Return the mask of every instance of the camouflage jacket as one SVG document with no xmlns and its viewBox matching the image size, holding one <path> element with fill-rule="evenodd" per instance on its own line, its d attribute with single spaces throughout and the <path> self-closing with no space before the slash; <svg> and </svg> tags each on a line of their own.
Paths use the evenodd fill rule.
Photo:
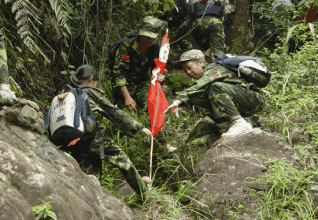
<svg viewBox="0 0 318 220">
<path fill-rule="evenodd" d="M 140 84 L 144 82 L 148 82 L 150 83 L 152 75 L 151 71 L 155 66 L 154 58 L 155 59 L 159 57 L 160 43 L 156 42 L 154 45 L 149 48 L 145 56 L 142 56 L 138 47 L 138 43 L 139 37 L 125 41 L 120 44 L 116 52 L 115 59 L 114 67 L 112 71 L 112 84 L 114 89 L 116 87 L 127 86 L 129 90 L 130 88 L 134 89 Z"/>
<path fill-rule="evenodd" d="M 2 29 L 0 25 L 0 84 L 9 84 L 9 78 L 7 60 L 7 54 L 5 46 L 4 37 L 1 30 Z"/>
<path fill-rule="evenodd" d="M 98 124 L 102 121 L 102 117 L 105 117 L 113 122 L 123 131 L 127 134 L 135 134 L 144 128 L 144 126 L 140 123 L 136 121 L 130 116 L 121 110 L 117 108 L 108 100 L 106 98 L 103 91 L 99 89 L 95 88 L 84 87 L 83 90 L 89 97 L 89 100 L 96 119 Z"/>
<path fill-rule="evenodd" d="M 204 66 L 202 70 L 202 74 L 201 78 L 196 81 L 194 86 L 191 87 L 185 90 L 180 93 L 177 99 L 181 101 L 186 103 L 189 99 L 192 96 L 196 96 L 200 94 L 201 93 L 205 93 L 206 90 L 208 86 L 212 83 L 216 81 L 223 82 L 227 82 L 233 84 L 238 84 L 245 87 L 247 82 L 242 78 L 238 77 L 237 74 L 226 68 L 222 66 L 213 63 L 208 66 Z"/>
</svg>

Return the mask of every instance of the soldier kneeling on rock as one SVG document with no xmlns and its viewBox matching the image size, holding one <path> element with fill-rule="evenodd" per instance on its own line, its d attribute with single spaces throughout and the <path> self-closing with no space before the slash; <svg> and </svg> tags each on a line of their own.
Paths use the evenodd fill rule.
<svg viewBox="0 0 318 220">
<path fill-rule="evenodd" d="M 178 118 L 178 106 L 182 103 L 190 103 L 200 109 L 208 110 L 209 114 L 209 117 L 217 123 L 228 121 L 232 121 L 232 125 L 228 131 L 221 136 L 230 136 L 247 133 L 253 131 L 251 124 L 245 121 L 243 117 L 250 116 L 263 109 L 265 102 L 264 96 L 260 93 L 258 87 L 252 85 L 249 89 L 249 93 L 246 93 L 246 85 L 247 83 L 245 79 L 237 76 L 237 74 L 223 66 L 213 63 L 209 65 L 206 65 L 205 56 L 202 51 L 193 49 L 182 54 L 179 61 L 184 72 L 190 77 L 196 79 L 196 84 L 193 86 L 181 92 L 176 100 L 164 111 L 164 117 L 166 117 L 173 112 Z"/>
</svg>

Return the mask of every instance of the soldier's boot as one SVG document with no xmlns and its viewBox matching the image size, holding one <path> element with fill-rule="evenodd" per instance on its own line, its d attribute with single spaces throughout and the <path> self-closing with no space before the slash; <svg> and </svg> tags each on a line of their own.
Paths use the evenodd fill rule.
<svg viewBox="0 0 318 220">
<path fill-rule="evenodd" d="M 15 92 L 14 92 L 10 89 L 10 85 L 8 84 L 0 84 L 0 93 L 1 99 L 17 99 L 16 94 L 15 96 Z"/>
<path fill-rule="evenodd" d="M 222 137 L 229 136 L 233 136 L 243 134 L 245 134 L 253 131 L 251 124 L 244 120 L 246 119 L 242 118 L 241 118 L 234 121 L 233 120 L 233 125 L 231 127 L 228 131 L 228 132 L 222 134 Z"/>
</svg>

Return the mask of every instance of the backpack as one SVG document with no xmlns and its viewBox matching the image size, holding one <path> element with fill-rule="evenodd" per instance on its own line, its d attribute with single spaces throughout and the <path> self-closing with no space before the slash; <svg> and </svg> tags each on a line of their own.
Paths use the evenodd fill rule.
<svg viewBox="0 0 318 220">
<path fill-rule="evenodd" d="M 271 74 L 267 67 L 256 62 L 254 60 L 262 62 L 263 60 L 259 58 L 250 56 L 231 56 L 215 54 L 214 56 L 215 60 L 211 63 L 216 63 L 225 67 L 229 69 L 238 74 L 239 77 L 243 77 L 247 82 L 255 84 L 258 87 L 263 88 L 267 86 L 270 80 L 271 76 Z M 247 90 L 249 86 L 249 85 L 250 84 L 247 84 Z"/>
<path fill-rule="evenodd" d="M 117 50 L 120 44 L 125 41 L 130 39 L 134 39 L 138 34 L 138 30 L 136 30 L 125 37 L 118 40 L 112 44 L 111 48 L 110 48 L 108 53 L 109 55 L 109 59 L 110 63 L 109 65 L 109 69 L 112 70 L 114 66 L 115 56 Z"/>
<path fill-rule="evenodd" d="M 201 2 L 197 0 L 189 4 L 189 6 L 188 10 L 190 15 L 195 19 L 196 19 L 203 16 L 201 15 L 209 15 L 217 17 L 220 19 L 222 19 L 223 15 L 224 5 L 219 1 L 210 0 L 205 3 L 199 3 Z"/>
<path fill-rule="evenodd" d="M 88 96 L 83 90 L 84 87 L 74 88 L 67 84 L 59 87 L 56 92 L 56 95 L 53 99 L 47 115 L 45 119 L 45 127 L 49 129 L 49 133 L 50 141 L 56 145 L 66 149 L 72 141 L 79 139 L 76 143 L 72 148 L 80 146 L 86 146 L 90 144 L 94 139 L 97 133 L 101 134 L 98 127 L 89 101 Z M 102 142 L 101 143 L 102 139 L 100 137 L 101 159 L 104 159 L 104 154 Z M 65 88 L 62 94 L 57 93 L 61 88 Z"/>
</svg>

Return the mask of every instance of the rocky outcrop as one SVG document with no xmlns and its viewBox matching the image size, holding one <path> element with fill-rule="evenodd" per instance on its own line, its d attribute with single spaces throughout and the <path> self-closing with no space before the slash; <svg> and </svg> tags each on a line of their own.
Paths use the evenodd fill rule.
<svg viewBox="0 0 318 220">
<path fill-rule="evenodd" d="M 45 202 L 53 201 L 50 204 L 52 207 L 51 211 L 55 213 L 58 219 L 77 220 L 84 220 L 89 219 L 96 220 L 107 219 L 111 220 L 118 219 L 136 219 L 135 214 L 122 202 L 100 185 L 96 177 L 87 175 L 82 172 L 77 162 L 68 154 L 60 151 L 42 134 L 43 130 L 43 117 L 39 110 L 39 107 L 33 102 L 25 100 L 11 101 L 5 101 L 1 100 L 0 121 L 0 220 L 35 220 L 35 215 L 31 208 L 42 203 L 39 199 Z"/>
<path fill-rule="evenodd" d="M 244 204 L 246 208 L 257 209 L 257 204 L 249 190 L 250 189 L 256 192 L 265 190 L 264 186 L 254 183 L 249 183 L 252 181 L 247 177 L 257 178 L 261 175 L 267 172 L 269 164 L 264 164 L 264 158 L 283 159 L 287 159 L 296 163 L 296 151 L 289 148 L 284 148 L 288 145 L 285 140 L 281 135 L 269 133 L 255 127 L 252 133 L 231 137 L 225 137 L 218 140 L 204 155 L 195 168 L 194 172 L 200 180 L 197 186 L 199 193 L 193 196 L 194 201 L 192 206 L 208 216 L 212 215 L 219 219 L 227 219 L 232 207 L 240 204 Z"/>
</svg>

